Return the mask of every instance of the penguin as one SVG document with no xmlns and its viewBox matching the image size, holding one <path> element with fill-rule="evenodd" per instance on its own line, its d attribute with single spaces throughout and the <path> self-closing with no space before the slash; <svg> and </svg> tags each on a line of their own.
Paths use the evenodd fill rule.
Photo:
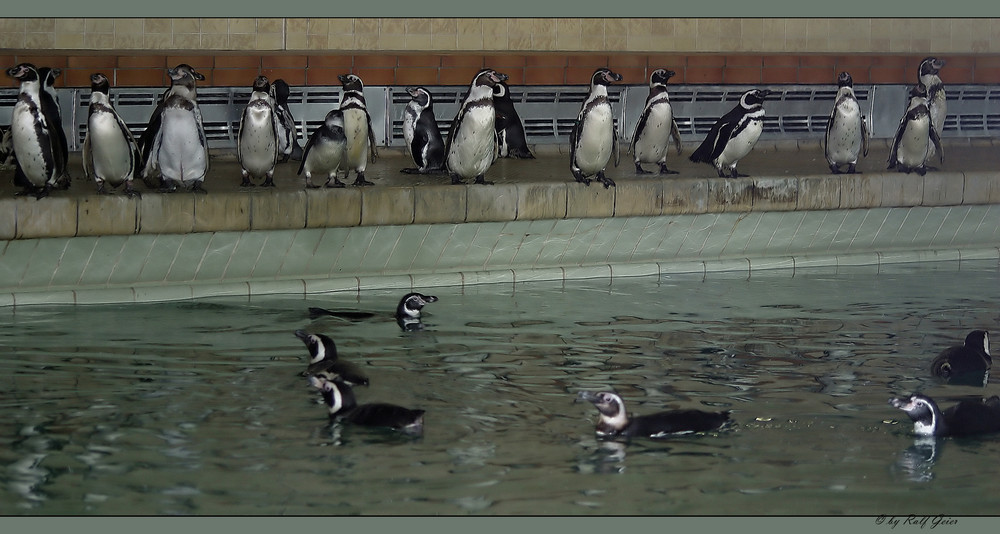
<svg viewBox="0 0 1000 534">
<path fill-rule="evenodd" d="M 838 76 L 838 91 L 833 108 L 827 124 L 824 142 L 825 157 L 833 174 L 839 174 L 841 166 L 848 165 L 847 173 L 856 173 L 856 165 L 860 155 L 867 156 L 869 149 L 869 133 L 864 115 L 853 90 L 853 80 L 849 72 L 841 72 Z"/>
<path fill-rule="evenodd" d="M 932 436 L 936 437 L 953 436 L 965 436 L 988 433 L 1000 432 L 1000 397 L 994 396 L 987 399 L 971 400 L 963 400 L 942 412 L 934 400 L 922 394 L 914 394 L 905 398 L 892 398 L 888 401 L 890 405 L 907 413 L 914 423 L 914 432 L 919 436 Z"/>
<path fill-rule="evenodd" d="M 488 185 L 492 183 L 485 180 L 485 173 L 497 158 L 499 146 L 497 132 L 495 128 L 496 115 L 493 102 L 494 89 L 496 85 L 508 79 L 507 75 L 488 68 L 479 71 L 473 79 L 468 92 L 450 126 L 445 150 L 446 158 L 446 167 L 452 178 L 452 184 L 459 184 L 470 178 L 474 178 L 474 183 Z"/>
<path fill-rule="evenodd" d="M 389 403 L 374 403 L 358 405 L 351 387 L 339 378 L 330 379 L 320 376 L 310 376 L 309 380 L 312 385 L 320 390 L 332 422 L 341 421 L 360 426 L 388 428 L 416 436 L 422 433 L 425 409 L 411 409 Z"/>
<path fill-rule="evenodd" d="M 266 76 L 260 75 L 255 78 L 252 93 L 241 117 L 238 134 L 237 153 L 242 169 L 242 178 L 241 187 L 253 186 L 252 178 L 264 177 L 263 186 L 274 187 L 273 176 L 279 153 L 279 139 L 278 122 L 271 93 L 271 85 Z"/>
<path fill-rule="evenodd" d="M 622 80 L 622 76 L 606 68 L 599 68 L 592 74 L 590 90 L 579 113 L 570 135 L 570 163 L 571 171 L 576 181 L 589 185 L 591 181 L 588 176 L 595 175 L 608 188 L 616 185 L 613 180 L 606 177 L 604 171 L 612 155 L 614 156 L 614 166 L 618 166 L 620 158 L 617 128 L 614 124 L 612 108 L 607 93 L 607 86 L 614 82 Z"/>
<path fill-rule="evenodd" d="M 365 171 L 368 161 L 374 162 L 378 157 L 375 138 L 363 93 L 363 83 L 360 77 L 353 74 L 344 74 L 338 76 L 343 88 L 343 94 L 339 110 L 343 113 L 344 121 L 344 130 L 347 140 L 347 149 L 341 164 L 346 176 L 351 170 L 355 171 L 356 179 L 353 185 L 360 186 L 375 185 L 365 179 Z"/>
<path fill-rule="evenodd" d="M 763 121 L 764 113 L 763 102 L 772 92 L 766 89 L 751 89 L 742 95 L 738 104 L 715 123 L 706 138 L 688 159 L 694 162 L 702 162 L 711 164 L 716 168 L 719 177 L 732 177 L 747 176 L 738 174 L 736 168 L 739 161 L 751 151 L 763 130 Z"/>
<path fill-rule="evenodd" d="M 932 126 L 930 113 L 926 103 L 927 99 L 926 89 L 921 83 L 911 89 L 909 107 L 902 118 L 890 148 L 887 169 L 893 169 L 906 173 L 915 172 L 921 176 L 925 175 L 928 169 L 927 164 L 932 144 L 937 150 L 939 159 L 943 163 L 944 155 L 938 134 Z"/>
<path fill-rule="evenodd" d="M 109 97 L 109 79 L 102 73 L 93 73 L 91 77 L 91 92 L 88 112 L 87 127 L 82 150 L 82 160 L 85 173 L 88 178 L 92 176 L 97 185 L 97 194 L 106 194 L 105 183 L 115 188 L 125 183 L 125 194 L 130 197 L 142 196 L 133 187 L 133 180 L 138 172 L 141 156 L 135 139 L 124 121 L 114 108 Z"/>
<path fill-rule="evenodd" d="M 331 338 L 323 334 L 312 334 L 302 330 L 297 330 L 293 333 L 305 344 L 310 354 L 310 363 L 302 376 L 322 376 L 331 379 L 338 378 L 352 385 L 369 385 L 369 379 L 353 364 L 340 360 L 335 343 Z"/>
<path fill-rule="evenodd" d="M 581 391 L 578 395 L 579 399 L 593 403 L 598 410 L 600 415 L 596 430 L 597 436 L 614 438 L 618 437 L 629 438 L 635 437 L 664 438 L 673 435 L 718 430 L 730 421 L 729 412 L 709 412 L 691 409 L 662 412 L 640 416 L 630 416 L 627 412 L 622 398 L 614 392 L 593 392 Z"/>
<path fill-rule="evenodd" d="M 61 125 L 55 122 L 44 93 L 38 68 L 29 63 L 22 63 L 7 70 L 7 74 L 20 82 L 20 89 L 11 113 L 11 141 L 17 164 L 15 172 L 15 184 L 24 187 L 18 195 L 32 194 L 39 199 L 48 195 L 56 185 L 63 173 L 63 155 L 59 152 L 58 135 Z"/>
<path fill-rule="evenodd" d="M 918 82 L 927 88 L 927 106 L 930 113 L 932 127 L 937 133 L 939 139 L 942 137 L 947 114 L 947 105 L 946 94 L 943 83 L 939 75 L 940 69 L 946 65 L 946 60 L 933 57 L 928 57 L 922 60 L 918 70 Z M 928 160 L 934 155 L 935 149 L 932 145 L 929 149 Z"/>
<path fill-rule="evenodd" d="M 669 170 L 665 163 L 671 138 L 676 146 L 678 156 L 681 152 L 681 141 L 679 129 L 674 118 L 666 86 L 669 79 L 675 75 L 674 71 L 660 68 L 653 71 L 650 76 L 649 83 L 650 90 L 643 110 L 635 126 L 629 150 L 634 156 L 634 163 L 637 174 L 649 174 L 642 168 L 641 163 L 657 163 L 659 167 L 659 174 L 674 174 L 678 172 Z"/>
<path fill-rule="evenodd" d="M 431 295 L 426 295 L 416 292 L 411 292 L 404 295 L 398 302 L 394 316 L 399 326 L 405 331 L 418 330 L 423 328 L 421 322 L 422 310 L 427 304 L 439 301 L 438 297 Z M 321 316 L 333 316 L 352 321 L 356 321 L 374 318 L 377 314 L 370 312 L 348 310 L 332 310 L 316 307 L 309 307 L 310 318 L 314 319 Z"/>
<path fill-rule="evenodd" d="M 180 184 L 196 192 L 204 193 L 203 182 L 209 169 L 209 157 L 207 141 L 196 96 L 196 80 L 204 80 L 204 76 L 185 64 L 166 70 L 171 79 L 171 85 L 162 104 L 158 129 L 152 143 L 144 171 L 147 176 L 153 171 L 158 169 L 162 176 L 164 186 L 160 191 L 173 193 Z"/>
<path fill-rule="evenodd" d="M 304 147 L 300 165 L 297 174 L 301 175 L 305 172 L 306 188 L 315 188 L 319 187 L 312 182 L 313 173 L 327 177 L 325 187 L 346 187 L 338 178 L 337 173 L 343 162 L 347 149 L 347 139 L 344 128 L 344 113 L 338 109 L 329 111 L 322 123 L 312 134 Z"/>
<path fill-rule="evenodd" d="M 42 84 L 43 91 L 40 95 L 43 109 L 54 126 L 55 134 L 56 149 L 61 161 L 60 185 L 65 189 L 69 186 L 70 178 L 68 171 L 69 146 L 62 121 L 61 107 L 55 86 L 55 81 L 61 74 L 61 68 L 40 67 L 38 71 Z"/>
<path fill-rule="evenodd" d="M 431 94 L 424 87 L 408 87 L 407 92 L 411 95 L 411 100 L 404 109 L 402 126 L 404 143 L 416 166 L 415 168 L 403 168 L 401 172 L 411 174 L 417 173 L 422 174 L 444 172 L 445 168 L 444 157 L 444 150 L 445 146 L 435 116 Z"/>
<path fill-rule="evenodd" d="M 967 335 L 963 345 L 948 348 L 941 352 L 931 363 L 931 374 L 950 383 L 985 386 L 988 382 L 992 361 L 989 349 L 989 336 L 987 331 L 981 330 L 974 330 Z"/>
<path fill-rule="evenodd" d="M 534 159 L 534 156 L 528 148 L 523 123 L 515 108 L 510 94 L 509 87 L 505 82 L 500 82 L 494 88 L 493 100 L 495 112 L 495 126 L 498 135 L 499 151 L 499 157 L 505 158 Z"/>
<path fill-rule="evenodd" d="M 302 159 L 302 147 L 299 143 L 298 138 L 296 124 L 287 103 L 290 92 L 288 84 L 282 79 L 276 79 L 271 85 L 270 90 L 277 120 L 279 161 L 283 163 L 291 159 L 297 161 Z"/>
<path fill-rule="evenodd" d="M 12 135 L 10 125 L 5 126 L 0 126 L 0 168 L 5 169 L 13 168 L 16 164 L 16 160 L 14 155 Z"/>
<path fill-rule="evenodd" d="M 196 99 L 196 88 L 194 83 L 183 82 L 176 84 L 171 77 L 171 84 L 161 95 L 144 130 L 138 139 L 138 143 L 141 155 L 141 177 L 148 187 L 157 188 L 162 185 L 162 180 L 154 173 L 155 169 L 147 170 L 153 143 L 160 129 L 162 113 L 165 101 L 171 96 L 176 94 L 192 100 Z M 174 69 L 180 72 L 185 71 L 189 72 L 196 81 L 205 79 L 203 75 L 197 72 L 194 68 L 187 64 L 179 64 Z"/>
</svg>

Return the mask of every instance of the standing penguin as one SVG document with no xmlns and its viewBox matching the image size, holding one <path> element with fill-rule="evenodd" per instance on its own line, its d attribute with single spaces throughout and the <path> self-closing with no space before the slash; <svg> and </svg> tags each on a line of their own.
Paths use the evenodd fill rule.
<svg viewBox="0 0 1000 534">
<path fill-rule="evenodd" d="M 363 93 L 363 83 L 360 77 L 353 74 L 338 75 L 343 87 L 343 95 L 340 107 L 344 118 L 344 132 L 347 138 L 347 151 L 341 164 L 346 176 L 353 169 L 357 175 L 354 184 L 359 186 L 374 184 L 365 180 L 364 174 L 368 161 L 374 162 L 378 156 L 375 142 L 375 138 Z"/>
<path fill-rule="evenodd" d="M 576 181 L 589 185 L 591 181 L 587 176 L 595 175 L 606 187 L 615 186 L 615 182 L 603 173 L 613 153 L 615 167 L 619 164 L 620 158 L 617 129 L 614 124 L 612 108 L 608 99 L 607 86 L 614 82 L 622 80 L 622 76 L 606 68 L 598 68 L 592 76 L 590 91 L 583 104 L 570 135 L 570 144 L 571 148 L 570 161 L 571 171 Z"/>
<path fill-rule="evenodd" d="M 412 98 L 404 110 L 402 127 L 405 146 L 416 164 L 416 168 L 405 168 L 400 171 L 408 174 L 419 173 L 444 172 L 444 143 L 438 126 L 433 108 L 433 102 L 430 94 L 424 87 L 408 87 L 407 91 Z"/>
<path fill-rule="evenodd" d="M 940 69 L 945 66 L 945 60 L 927 56 L 920 64 L 918 72 L 918 81 L 926 87 L 927 93 L 927 106 L 930 113 L 932 126 L 940 139 L 943 133 L 947 112 L 947 105 L 946 94 L 943 83 L 939 75 Z M 932 144 L 928 156 L 929 160 L 934 154 L 934 148 Z"/>
<path fill-rule="evenodd" d="M 61 125 L 54 123 L 51 114 L 47 112 L 41 95 L 44 91 L 38 69 L 30 63 L 22 63 L 7 70 L 7 75 L 21 82 L 17 100 L 13 107 L 10 127 L 13 150 L 16 158 L 15 183 L 23 187 L 19 195 L 32 194 L 39 198 L 47 196 L 54 187 L 63 173 L 63 155 L 58 151 L 57 130 L 61 130 Z"/>
<path fill-rule="evenodd" d="M 326 187 L 346 187 L 337 177 L 337 173 L 345 156 L 347 149 L 347 140 L 344 127 L 345 121 L 343 112 L 338 109 L 330 111 L 326 116 L 323 124 L 315 130 L 305 145 L 297 174 L 305 174 L 307 188 L 315 188 L 319 187 L 312 182 L 312 174 L 327 176 Z"/>
<path fill-rule="evenodd" d="M 498 143 L 495 125 L 496 114 L 493 103 L 494 86 L 508 79 L 507 75 L 487 68 L 479 71 L 473 79 L 468 92 L 451 124 L 445 151 L 447 168 L 452 177 L 452 184 L 464 183 L 465 179 L 473 178 L 476 184 L 492 184 L 483 177 L 498 155 Z"/>
<path fill-rule="evenodd" d="M 94 177 L 99 195 L 105 193 L 105 182 L 116 188 L 125 183 L 125 194 L 130 197 L 139 196 L 138 192 L 133 189 L 133 180 L 138 170 L 141 157 L 135 140 L 130 130 L 114 108 L 109 97 L 109 79 L 102 73 L 93 73 L 91 77 L 91 91 L 86 133 L 83 145 L 82 158 L 85 175 Z"/>
<path fill-rule="evenodd" d="M 172 83 L 162 104 L 158 128 L 150 149 L 149 158 L 145 165 L 144 174 L 148 175 L 158 168 L 164 181 L 163 192 L 174 192 L 180 184 L 193 190 L 204 193 L 203 182 L 209 168 L 209 158 L 207 141 L 203 125 L 201 112 L 196 99 L 196 80 L 204 80 L 204 76 L 185 64 L 167 70 Z"/>
<path fill-rule="evenodd" d="M 657 163 L 659 167 L 659 174 L 676 174 L 678 171 L 670 171 L 665 164 L 669 143 L 672 138 L 679 156 L 681 150 L 681 141 L 679 129 L 674 119 L 666 85 L 669 79 L 676 74 L 673 70 L 657 69 L 651 73 L 649 81 L 650 91 L 643 110 L 636 124 L 629 150 L 634 156 L 635 169 L 638 174 L 649 174 L 641 167 L 641 163 Z"/>
<path fill-rule="evenodd" d="M 860 155 L 867 156 L 869 148 L 869 134 L 863 113 L 853 90 L 853 80 L 849 73 L 841 72 L 838 77 L 838 91 L 833 109 L 827 124 L 824 146 L 826 159 L 832 172 L 838 174 L 842 165 L 848 165 L 847 173 L 856 173 L 856 165 Z"/>
<path fill-rule="evenodd" d="M 495 112 L 495 127 L 498 133 L 499 151 L 499 157 L 527 159 L 534 159 L 534 155 L 529 150 L 522 121 L 516 110 L 507 84 L 501 81 L 494 88 L 493 100 Z"/>
<path fill-rule="evenodd" d="M 746 176 L 738 174 L 736 168 L 739 161 L 751 151 L 762 132 L 764 112 L 763 103 L 766 97 L 771 94 L 771 90 L 751 89 L 742 95 L 738 104 L 715 123 L 704 141 L 691 155 L 689 159 L 694 162 L 711 163 L 716 169 L 719 177 L 731 177 Z"/>
<path fill-rule="evenodd" d="M 68 187 L 70 179 L 68 172 L 68 164 L 69 152 L 67 138 L 62 123 L 61 107 L 55 87 L 55 81 L 61 74 L 61 68 L 40 67 L 38 71 L 42 86 L 43 92 L 40 94 L 44 113 L 49 117 L 54 127 L 55 134 L 54 138 L 57 152 L 61 157 L 61 165 L 62 171 L 59 179 L 63 187 Z"/>
<path fill-rule="evenodd" d="M 287 104 L 290 91 L 288 84 L 282 79 L 277 79 L 271 85 L 271 95 L 274 103 L 277 120 L 278 136 L 279 143 L 278 147 L 280 162 L 286 162 L 290 158 L 297 161 L 302 159 L 302 148 L 299 143 L 295 121 Z"/>
<path fill-rule="evenodd" d="M 927 104 L 927 92 L 923 84 L 918 84 L 911 89 L 909 106 L 900 123 L 890 148 L 887 168 L 906 173 L 915 172 L 922 176 L 927 172 L 928 168 L 926 164 L 931 154 L 931 145 L 936 148 L 941 162 L 945 159 L 938 134 L 931 124 L 931 116 Z"/>
<path fill-rule="evenodd" d="M 251 95 L 240 120 L 237 148 L 238 159 L 242 167 L 242 178 L 241 187 L 252 186 L 251 177 L 255 178 L 266 177 L 263 186 L 274 187 L 273 177 L 274 169 L 278 159 L 279 138 L 278 123 L 271 94 L 271 86 L 266 76 L 260 75 L 255 78 Z"/>
</svg>

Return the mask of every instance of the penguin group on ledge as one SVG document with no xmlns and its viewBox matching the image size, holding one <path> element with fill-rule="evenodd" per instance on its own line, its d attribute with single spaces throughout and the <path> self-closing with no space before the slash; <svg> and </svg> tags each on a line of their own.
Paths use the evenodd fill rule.
<svg viewBox="0 0 1000 534">
<path fill-rule="evenodd" d="M 108 76 L 94 72 L 83 155 L 84 174 L 96 181 L 98 194 L 123 185 L 125 195 L 138 196 L 132 181 L 138 177 L 151 189 L 166 193 L 182 189 L 203 193 L 210 157 L 195 85 L 205 77 L 187 63 L 166 70 L 172 83 L 162 94 L 142 134 L 136 140 L 108 98 Z M 285 81 L 256 76 L 240 119 L 237 146 L 242 175 L 241 187 L 274 185 L 273 176 L 276 164 L 294 160 L 307 188 L 319 187 L 312 175 L 324 178 L 323 187 L 347 187 L 338 177 L 355 172 L 354 186 L 373 185 L 365 178 L 366 164 L 376 161 L 378 150 L 359 75 L 341 74 L 342 101 L 309 136 L 304 147 L 299 146 L 296 125 L 287 104 L 290 89 Z M 533 159 L 521 120 L 510 97 L 507 75 L 486 67 L 475 75 L 445 137 L 437 126 L 432 95 L 423 87 L 407 87 L 411 99 L 402 114 L 404 145 L 415 166 L 400 170 L 409 174 L 447 174 L 453 183 L 491 184 L 484 175 L 499 157 Z M 15 165 L 14 183 L 22 188 L 18 195 L 47 196 L 52 190 L 69 188 L 68 147 L 53 83 L 61 70 L 22 63 L 7 70 L 7 74 L 20 82 L 20 93 L 0 146 L 3 163 Z M 948 103 L 939 73 L 946 61 L 930 56 L 923 60 L 890 149 L 886 168 L 925 175 L 934 156 L 943 164 L 944 156 L 940 141 Z M 575 181 L 589 185 L 594 178 L 607 188 L 616 184 L 606 173 L 609 163 L 620 164 L 619 134 L 606 88 L 624 78 L 608 68 L 598 68 L 591 77 L 590 88 L 570 133 L 570 172 Z M 719 177 L 738 178 L 737 163 L 752 151 L 763 130 L 764 102 L 772 93 L 766 89 L 751 89 L 742 94 L 736 106 L 716 121 L 700 145 L 688 156 L 691 161 L 713 165 Z M 648 96 L 626 149 L 632 156 L 636 174 L 649 174 L 642 164 L 656 164 L 660 175 L 677 174 L 666 166 L 671 143 L 681 153 L 680 135 L 667 92 L 667 82 L 676 73 L 663 67 L 650 72 Z M 868 154 L 869 128 L 854 92 L 852 76 L 844 71 L 837 76 L 838 90 L 823 139 L 825 158 L 832 173 L 855 173 L 858 160 Z"/>
</svg>

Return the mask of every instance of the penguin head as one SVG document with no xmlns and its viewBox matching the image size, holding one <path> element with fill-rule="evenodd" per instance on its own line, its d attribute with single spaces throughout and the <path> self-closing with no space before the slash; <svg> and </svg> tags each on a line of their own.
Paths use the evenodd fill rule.
<svg viewBox="0 0 1000 534">
<path fill-rule="evenodd" d="M 976 351 L 982 350 L 987 356 L 990 356 L 989 345 L 989 335 L 987 331 L 979 330 L 974 330 L 967 335 L 964 342 L 965 347 L 967 347 Z"/>
<path fill-rule="evenodd" d="M 110 85 L 108 77 L 102 73 L 98 72 L 93 74 L 90 76 L 92 92 L 98 92 L 108 94 Z"/>
<path fill-rule="evenodd" d="M 746 92 L 741 96 L 740 105 L 746 109 L 763 106 L 762 105 L 767 96 L 771 95 L 773 91 L 766 89 L 753 89 Z"/>
<path fill-rule="evenodd" d="M 610 391 L 596 392 L 581 391 L 578 395 L 579 399 L 590 402 L 596 407 L 600 415 L 601 425 L 619 431 L 625 428 L 628 423 L 628 418 L 624 403 L 621 397 L 615 393 Z"/>
<path fill-rule="evenodd" d="M 345 91 L 350 90 L 359 91 L 363 90 L 363 84 L 362 80 L 358 75 L 348 73 L 350 74 L 342 74 L 337 77 L 342 84 Z"/>
<path fill-rule="evenodd" d="M 332 110 L 325 116 L 324 123 L 327 128 L 334 129 L 338 128 L 342 130 L 344 127 L 344 116 L 342 110 L 336 109 L 338 110 Z"/>
<path fill-rule="evenodd" d="M 927 75 L 934 75 L 939 73 L 940 69 L 945 66 L 945 60 L 933 57 L 927 57 L 920 62 L 918 78 Z"/>
<path fill-rule="evenodd" d="M 270 93 L 270 84 L 267 77 L 263 75 L 258 75 L 254 80 L 252 87 L 254 92 L 259 92 Z"/>
<path fill-rule="evenodd" d="M 284 80 L 279 78 L 274 81 L 271 85 L 271 89 L 272 95 L 278 103 L 282 104 L 286 102 L 290 93 L 289 85 Z"/>
<path fill-rule="evenodd" d="M 320 390 L 322 396 L 331 417 L 342 411 L 353 409 L 356 405 L 356 401 L 352 390 L 350 386 L 338 378 L 329 379 L 323 376 L 310 376 L 309 379 L 310 384 Z"/>
<path fill-rule="evenodd" d="M 310 353 L 310 364 L 322 361 L 334 361 L 338 359 L 337 349 L 333 340 L 324 334 L 312 334 L 302 330 L 298 330 L 293 333 L 306 345 Z"/>
<path fill-rule="evenodd" d="M 431 95 L 425 88 L 417 86 L 407 87 L 407 92 L 411 97 L 421 108 L 425 108 L 431 105 Z"/>
<path fill-rule="evenodd" d="M 171 79 L 172 84 L 177 85 L 185 85 L 194 86 L 196 81 L 206 80 L 204 76 L 189 65 L 182 63 L 173 68 L 167 70 L 168 74 Z"/>
<path fill-rule="evenodd" d="M 909 95 L 908 110 L 919 106 L 926 103 L 927 95 L 927 88 L 923 83 L 919 83 L 910 88 Z"/>
<path fill-rule="evenodd" d="M 39 78 L 42 82 L 44 87 L 49 88 L 54 87 L 55 81 L 61 74 L 61 69 L 58 68 L 42 67 L 38 69 L 38 74 Z"/>
<path fill-rule="evenodd" d="M 844 71 L 839 74 L 837 79 L 838 83 L 838 87 L 853 87 L 853 80 L 851 76 L 848 72 Z"/>
<path fill-rule="evenodd" d="M 40 79 L 38 69 L 33 64 L 27 63 L 22 63 L 7 69 L 7 75 L 21 82 L 39 81 Z"/>
<path fill-rule="evenodd" d="M 658 68 L 651 73 L 649 83 L 650 87 L 658 85 L 666 85 L 669 79 L 676 74 L 674 71 L 661 68 Z"/>
<path fill-rule="evenodd" d="M 507 75 L 486 67 L 485 69 L 480 70 L 474 78 L 472 84 L 473 87 L 480 86 L 487 86 L 493 88 L 498 84 L 508 79 Z"/>
<path fill-rule="evenodd" d="M 622 75 L 614 72 L 606 68 L 598 68 L 592 76 L 591 86 L 600 85 L 609 85 L 614 82 L 620 81 L 623 79 Z"/>
<path fill-rule="evenodd" d="M 494 89 L 493 95 L 494 99 L 503 100 L 510 100 L 509 87 L 505 82 L 499 82 L 494 86 L 493 91 Z"/>
<path fill-rule="evenodd" d="M 437 296 L 425 295 L 414 292 L 403 296 L 398 305 L 396 314 L 397 318 L 404 317 L 408 317 L 413 318 L 420 317 L 422 308 L 427 304 L 438 301 Z"/>
<path fill-rule="evenodd" d="M 942 430 L 940 426 L 943 420 L 941 413 L 935 401 L 925 395 L 919 394 L 914 394 L 906 398 L 893 398 L 888 401 L 890 405 L 905 412 L 915 424 L 915 433 L 926 436 L 933 435 Z"/>
</svg>

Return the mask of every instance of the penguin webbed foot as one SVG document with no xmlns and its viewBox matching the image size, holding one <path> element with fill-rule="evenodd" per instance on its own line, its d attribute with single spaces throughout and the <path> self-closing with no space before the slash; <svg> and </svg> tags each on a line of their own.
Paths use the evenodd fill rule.
<svg viewBox="0 0 1000 534">
<path fill-rule="evenodd" d="M 346 184 L 338 179 L 336 176 L 334 176 L 327 180 L 323 187 L 332 188 L 342 188 L 346 187 Z M 315 188 L 319 186 L 317 186 L 311 186 Z M 307 188 L 310 184 L 307 184 Z"/>
<path fill-rule="evenodd" d="M 602 171 L 597 174 L 597 178 L 604 186 L 607 189 L 611 187 L 616 187 L 616 183 L 610 178 L 606 177 L 603 171 Z"/>
<path fill-rule="evenodd" d="M 474 182 L 475 184 L 488 185 L 492 185 L 495 183 L 491 181 L 486 181 L 484 175 L 480 175 L 475 178 Z"/>
<path fill-rule="evenodd" d="M 255 185 L 249 178 L 249 176 L 244 176 L 240 184 L 240 187 L 254 187 Z"/>
<path fill-rule="evenodd" d="M 839 165 L 834 164 L 830 164 L 829 167 L 831 171 L 832 174 L 841 174 L 840 170 Z"/>
<path fill-rule="evenodd" d="M 641 174 L 639 175 L 646 174 L 653 174 L 649 171 L 647 171 L 641 167 L 641 165 L 637 162 L 636 161 L 635 166 L 636 174 Z"/>
<path fill-rule="evenodd" d="M 125 195 L 129 198 L 141 198 L 141 193 L 133 188 L 131 183 L 128 183 L 124 192 Z"/>
<path fill-rule="evenodd" d="M 451 180 L 452 185 L 465 184 L 465 182 L 461 177 L 456 174 L 452 174 L 451 177 L 452 182 Z"/>
<path fill-rule="evenodd" d="M 679 171 L 672 170 L 668 169 L 666 165 L 664 164 L 660 164 L 659 167 L 659 173 L 660 175 L 669 174 L 679 174 Z"/>
<path fill-rule="evenodd" d="M 585 185 L 590 186 L 591 180 L 585 177 L 582 172 L 575 169 L 570 169 L 576 181 Z"/>
<path fill-rule="evenodd" d="M 203 188 L 202 181 L 198 180 L 191 187 L 191 193 L 207 194 L 207 190 Z"/>
<path fill-rule="evenodd" d="M 273 180 L 273 176 L 267 176 L 265 180 L 261 185 L 263 187 L 276 187 L 276 186 Z"/>
<path fill-rule="evenodd" d="M 358 173 L 355 182 L 351 185 L 358 186 L 368 186 L 375 185 L 374 183 L 366 180 L 363 173 Z"/>
</svg>

